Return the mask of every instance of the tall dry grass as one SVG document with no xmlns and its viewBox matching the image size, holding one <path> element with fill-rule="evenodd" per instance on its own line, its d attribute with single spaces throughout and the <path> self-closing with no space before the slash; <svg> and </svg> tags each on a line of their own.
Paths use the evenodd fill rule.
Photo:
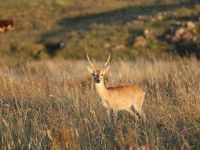
<svg viewBox="0 0 200 150">
<path fill-rule="evenodd" d="M 133 149 L 145 148 L 154 149 L 199 149 L 200 145 L 200 63 L 194 59 L 188 60 L 166 61 L 152 61 L 138 60 L 134 62 L 111 62 L 111 69 L 106 81 L 107 85 L 113 86 L 118 84 L 127 83 L 134 83 L 139 85 L 145 89 L 146 95 L 144 107 L 145 112 L 148 119 L 148 124 L 141 120 L 137 121 L 125 111 L 119 113 L 118 121 L 116 127 L 109 123 L 105 110 L 101 104 L 100 100 L 95 92 L 91 87 L 91 83 L 90 76 L 86 70 L 87 62 L 83 61 L 50 61 L 34 62 L 21 66 L 12 67 L 5 65 L 1 65 L 0 70 L 0 149 L 92 149 L 114 149 L 115 146 L 119 149 L 128 149 L 129 146 Z M 102 64 L 99 61 L 98 65 Z"/>
</svg>

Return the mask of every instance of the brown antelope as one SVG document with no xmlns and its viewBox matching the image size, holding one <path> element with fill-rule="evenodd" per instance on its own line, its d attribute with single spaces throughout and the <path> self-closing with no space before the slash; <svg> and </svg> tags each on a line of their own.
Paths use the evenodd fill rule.
<svg viewBox="0 0 200 150">
<path fill-rule="evenodd" d="M 107 87 L 105 86 L 104 77 L 107 72 L 108 72 L 109 68 L 109 67 L 108 63 L 110 59 L 110 55 L 107 61 L 101 69 L 96 69 L 90 60 L 90 59 L 87 53 L 87 58 L 91 66 L 92 67 L 87 66 L 88 71 L 92 74 L 93 79 L 96 90 L 101 99 L 101 101 L 103 105 L 107 110 L 108 116 L 110 121 L 111 116 L 110 115 L 110 110 L 113 109 L 114 124 L 117 120 L 117 115 L 119 110 L 125 110 L 136 117 L 137 120 L 137 114 L 142 117 L 145 117 L 144 112 L 143 114 L 142 106 L 144 99 L 145 92 L 139 87 L 135 85 L 124 85 L 113 87 Z M 132 110 L 133 107 L 135 111 Z"/>
</svg>

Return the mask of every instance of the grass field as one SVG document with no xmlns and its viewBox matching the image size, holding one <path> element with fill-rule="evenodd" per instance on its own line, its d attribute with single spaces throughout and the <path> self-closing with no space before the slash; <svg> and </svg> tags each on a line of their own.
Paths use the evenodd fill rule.
<svg viewBox="0 0 200 150">
<path fill-rule="evenodd" d="M 11 67 L 3 64 L 0 69 L 0 149 L 92 149 L 111 149 L 115 147 L 119 149 L 127 149 L 131 145 L 135 149 L 140 147 L 154 149 L 199 149 L 200 145 L 200 82 L 200 74 L 199 70 L 200 64 L 195 58 L 172 61 L 149 61 L 140 59 L 133 62 L 116 61 L 111 61 L 111 70 L 106 80 L 106 84 L 112 86 L 124 83 L 132 83 L 137 84 L 145 90 L 146 94 L 144 105 L 144 110 L 150 123 L 145 123 L 141 120 L 137 121 L 125 111 L 120 111 L 116 127 L 108 122 L 106 111 L 96 93 L 91 87 L 91 81 L 90 76 L 86 69 L 88 63 L 84 61 L 53 61 L 31 62 L 21 66 Z M 101 65 L 103 63 L 99 62 L 97 64 Z"/>
<path fill-rule="evenodd" d="M 0 13 L 1 19 L 13 19 L 15 23 L 15 30 L 12 32 L 0 33 L 0 60 L 8 63 L 23 63 L 30 60 L 45 60 L 50 58 L 63 59 L 85 59 L 85 54 L 87 50 L 96 59 L 101 60 L 111 52 L 113 59 L 121 58 L 134 60 L 136 57 L 164 59 L 171 57 L 197 55 L 199 58 L 200 40 L 200 7 L 199 0 L 147 0 L 108 0 L 83 0 L 36 0 L 32 2 L 25 0 L 19 0 L 15 1 L 11 0 L 0 0 Z M 196 40 L 187 39 L 179 40 L 174 42 L 166 38 L 170 33 L 172 37 L 177 28 L 177 24 L 181 24 L 179 28 L 183 28 L 188 21 L 192 22 L 195 26 L 194 31 L 186 33 L 186 37 L 191 36 Z M 149 31 L 149 36 L 141 39 L 145 30 Z M 140 38 L 139 44 L 136 43 L 139 36 Z M 59 45 L 63 42 L 63 46 Z"/>
<path fill-rule="evenodd" d="M 200 144 L 200 43 L 200 0 L 194 0 L 108 0 L 36 0 L 32 1 L 24 0 L 0 0 L 0 19 L 14 19 L 15 29 L 9 32 L 0 33 L 0 149 L 4 150 L 17 149 L 34 149 L 106 150 L 114 149 L 125 150 L 130 148 L 135 149 L 165 150 L 177 149 L 200 150 Z M 120 111 L 116 127 L 109 122 L 106 111 L 92 85 L 90 75 L 87 70 L 86 53 L 90 55 L 92 59 L 96 60 L 96 64 L 101 66 L 111 52 L 111 69 L 106 79 L 106 85 L 111 86 L 130 83 L 139 85 L 145 92 L 144 110 L 147 117 L 147 122 L 141 119 L 137 120 L 125 111 Z"/>
</svg>

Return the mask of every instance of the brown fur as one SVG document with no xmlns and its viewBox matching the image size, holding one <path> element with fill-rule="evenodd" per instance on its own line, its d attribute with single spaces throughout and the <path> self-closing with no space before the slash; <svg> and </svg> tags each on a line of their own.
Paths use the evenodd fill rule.
<svg viewBox="0 0 200 150">
<path fill-rule="evenodd" d="M 6 30 L 11 31 L 12 31 L 14 27 L 14 21 L 12 20 L 0 20 L 0 32 L 4 32 L 5 30 L 8 31 Z"/>
<path fill-rule="evenodd" d="M 108 70 L 109 70 L 109 66 L 105 66 L 101 69 L 96 70 L 91 62 L 88 56 L 88 61 L 89 61 L 92 67 L 87 67 L 88 71 L 92 74 L 96 90 L 100 98 L 103 105 L 107 110 L 108 115 L 110 116 L 110 110 L 113 109 L 114 115 L 115 116 L 117 115 L 119 110 L 126 110 L 137 118 L 137 115 L 138 114 L 142 117 L 146 117 L 145 116 L 142 109 L 142 105 L 144 100 L 145 92 L 141 88 L 136 85 L 131 84 L 127 85 L 122 85 L 114 87 L 106 87 L 104 81 L 104 77 Z M 131 107 L 134 107 L 135 111 L 134 113 Z M 115 124 L 116 122 L 117 118 L 114 118 Z M 107 60 L 106 65 L 108 62 Z M 137 112 L 137 114 L 136 113 L 135 112 Z"/>
</svg>

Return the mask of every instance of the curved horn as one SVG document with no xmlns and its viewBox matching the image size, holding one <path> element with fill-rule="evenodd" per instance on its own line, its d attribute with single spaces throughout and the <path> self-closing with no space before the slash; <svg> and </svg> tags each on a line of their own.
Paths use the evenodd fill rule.
<svg viewBox="0 0 200 150">
<path fill-rule="evenodd" d="M 105 68 L 110 60 L 111 54 L 110 54 L 107 61 L 104 65 Z"/>
<path fill-rule="evenodd" d="M 89 57 L 87 53 L 87 57 L 88 61 L 93 69 L 94 71 L 95 69 L 93 65 L 92 62 L 91 62 Z"/>
</svg>

